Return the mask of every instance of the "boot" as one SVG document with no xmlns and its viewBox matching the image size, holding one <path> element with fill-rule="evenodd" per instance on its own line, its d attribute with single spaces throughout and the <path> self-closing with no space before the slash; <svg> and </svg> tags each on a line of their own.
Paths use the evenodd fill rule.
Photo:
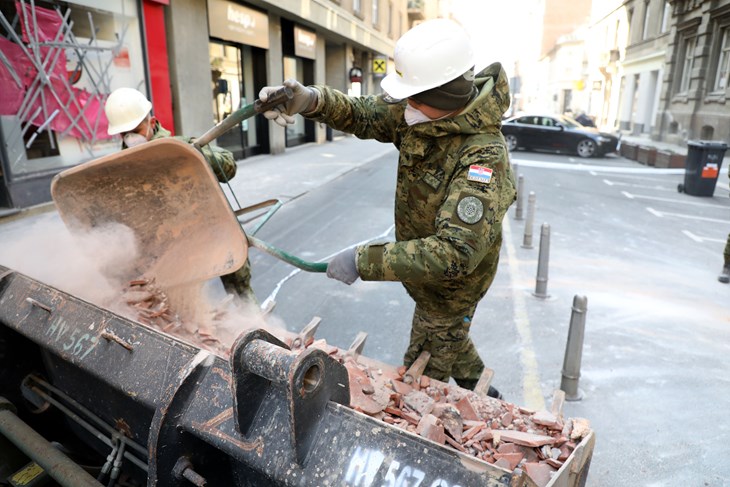
<svg viewBox="0 0 730 487">
<path fill-rule="evenodd" d="M 730 265 L 725 265 L 721 273 L 718 277 L 718 281 L 722 283 L 729 283 L 730 281 Z"/>
</svg>

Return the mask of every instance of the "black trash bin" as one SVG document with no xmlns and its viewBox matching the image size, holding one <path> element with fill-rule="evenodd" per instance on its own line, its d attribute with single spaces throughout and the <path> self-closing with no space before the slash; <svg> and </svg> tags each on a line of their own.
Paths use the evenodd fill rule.
<svg viewBox="0 0 730 487">
<path fill-rule="evenodd" d="M 685 172 L 684 183 L 678 184 L 678 191 L 697 196 L 713 196 L 714 191 L 723 160 L 725 152 L 727 148 L 727 144 L 723 142 L 699 140 L 701 141 L 688 141 L 688 153 L 685 162 Z"/>
</svg>

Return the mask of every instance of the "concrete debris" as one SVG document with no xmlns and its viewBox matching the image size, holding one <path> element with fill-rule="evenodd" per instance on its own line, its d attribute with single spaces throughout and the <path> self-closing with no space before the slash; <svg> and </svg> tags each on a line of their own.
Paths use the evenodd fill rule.
<svg viewBox="0 0 730 487">
<path fill-rule="evenodd" d="M 474 457 L 511 472 L 521 468 L 538 487 L 546 486 L 554 474 L 566 462 L 581 440 L 591 432 L 589 422 L 581 418 L 563 420 L 562 415 L 542 410 L 535 412 L 518 407 L 513 404 L 486 396 L 415 373 L 410 375 L 406 367 L 372 367 L 364 364 L 373 362 L 328 344 L 325 340 L 282 332 L 281 340 L 294 350 L 302 351 L 310 347 L 320 349 L 344 365 L 348 372 L 351 397 L 350 407 L 397 428 L 413 433 L 443 446 Z M 230 352 L 210 331 L 181 323 L 179 317 L 170 309 L 164 292 L 150 280 L 132 280 L 124 295 L 125 302 L 136 311 L 139 322 L 165 332 L 170 333 L 226 358 Z"/>
</svg>

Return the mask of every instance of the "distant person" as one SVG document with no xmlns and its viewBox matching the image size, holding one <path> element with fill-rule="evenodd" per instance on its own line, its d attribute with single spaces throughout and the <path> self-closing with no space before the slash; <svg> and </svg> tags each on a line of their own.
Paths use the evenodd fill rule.
<svg viewBox="0 0 730 487">
<path fill-rule="evenodd" d="M 729 233 L 723 255 L 724 257 L 724 264 L 721 273 L 718 277 L 718 281 L 722 283 L 730 283 L 730 235 Z M 730 178 L 730 171 L 728 174 Z"/>
<path fill-rule="evenodd" d="M 159 121 L 151 114 L 152 104 L 142 93 L 135 89 L 123 87 L 112 92 L 107 99 L 105 106 L 105 112 L 109 122 L 108 134 L 113 135 L 118 134 L 122 136 L 122 149 L 136 146 L 157 139 L 171 137 L 171 132 L 162 127 Z M 211 167 L 219 182 L 226 182 L 235 176 L 237 168 L 236 162 L 231 151 L 215 146 L 205 145 L 202 149 L 202 154 Z M 235 294 L 251 303 L 257 304 L 257 300 L 250 286 L 251 277 L 250 264 L 247 258 L 243 266 L 233 273 L 220 277 L 227 292 Z M 173 137 L 188 143 L 195 142 L 193 137 L 177 136 Z"/>
<path fill-rule="evenodd" d="M 294 115 L 299 114 L 364 139 L 373 139 L 394 144 L 400 151 L 395 199 L 395 242 L 364 245 L 339 253 L 328 263 L 327 276 L 350 285 L 359 278 L 370 281 L 400 281 L 416 303 L 404 364 L 409 367 L 424 350 L 430 352 L 431 357 L 424 373 L 437 380 L 448 381 L 451 376 L 459 386 L 473 390 L 485 367 L 469 334 L 476 307 L 489 288 L 495 276 L 502 240 L 502 220 L 508 208 L 515 200 L 515 183 L 504 138 L 501 133 L 501 117 L 511 104 L 507 76 L 500 64 L 495 63 L 475 75 L 473 46 L 467 32 L 456 22 L 444 18 L 422 22 L 397 40 L 395 51 L 395 71 L 382 80 L 383 96 L 349 96 L 325 85 L 306 87 L 292 79 L 283 83 L 294 91 L 294 98 L 263 115 L 283 126 L 294 122 Z M 263 88 L 258 97 L 263 101 L 281 86 Z M 490 388 L 489 395 L 501 397 L 496 389 Z"/>
<path fill-rule="evenodd" d="M 730 235 L 729 233 L 724 252 L 724 265 L 720 275 L 718 277 L 718 281 L 722 283 L 730 283 Z"/>
<path fill-rule="evenodd" d="M 595 123 L 594 123 L 593 119 L 584 112 L 581 112 L 575 119 L 577 122 L 584 126 L 589 127 L 595 127 Z"/>
</svg>

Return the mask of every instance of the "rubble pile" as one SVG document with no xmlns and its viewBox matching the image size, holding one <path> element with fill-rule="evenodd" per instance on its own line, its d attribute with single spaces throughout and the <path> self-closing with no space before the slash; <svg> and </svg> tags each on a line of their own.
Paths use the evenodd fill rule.
<svg viewBox="0 0 730 487">
<path fill-rule="evenodd" d="M 387 423 L 463 453 L 471 455 L 510 472 L 521 468 L 537 486 L 546 486 L 554 474 L 568 458 L 581 440 L 591 431 L 588 421 L 580 418 L 564 420 L 562 416 L 546 411 L 533 412 L 503 401 L 480 395 L 468 390 L 431 379 L 424 375 L 410 384 L 404 383 L 405 367 L 400 367 L 395 374 L 373 369 L 348 359 L 345 363 L 350 375 L 351 407 Z"/>
<path fill-rule="evenodd" d="M 564 420 L 559 412 L 555 414 L 544 410 L 535 412 L 418 374 L 414 378 L 405 367 L 393 368 L 360 357 L 357 347 L 346 350 L 330 345 L 323 339 L 314 339 L 315 322 L 299 335 L 280 330 L 278 337 L 294 352 L 312 348 L 320 349 L 344 365 L 348 372 L 350 385 L 350 407 L 386 423 L 511 472 L 524 471 L 538 487 L 548 484 L 555 473 L 570 456 L 582 439 L 591 432 L 588 420 L 577 418 Z M 228 359 L 230 351 L 208 328 L 183 322 L 170 308 L 167 296 L 152 280 L 139 279 L 130 282 L 123 299 L 136 315 L 135 319 L 143 324 L 176 336 Z M 215 330 L 215 322 L 226 314 L 217 310 L 211 330 Z"/>
<path fill-rule="evenodd" d="M 168 298 L 164 291 L 156 285 L 154 279 L 139 279 L 130 281 L 123 293 L 122 300 L 133 312 L 132 318 L 143 324 L 178 337 L 207 350 L 227 358 L 229 354 L 229 348 L 224 346 L 211 330 L 200 326 L 191 326 L 183 322 L 179 316 L 170 308 Z M 223 316 L 222 311 L 213 317 L 213 321 Z"/>
</svg>

